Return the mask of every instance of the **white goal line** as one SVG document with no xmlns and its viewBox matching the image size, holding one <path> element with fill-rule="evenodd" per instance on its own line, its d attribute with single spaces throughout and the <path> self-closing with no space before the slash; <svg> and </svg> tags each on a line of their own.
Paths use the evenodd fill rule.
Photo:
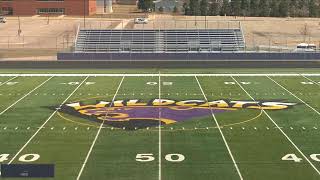
<svg viewBox="0 0 320 180">
<path fill-rule="evenodd" d="M 41 74 L 0 74 L 0 77 L 9 77 L 13 76 L 30 77 L 37 77 L 41 76 L 45 77 L 47 76 L 68 77 L 87 77 L 85 76 L 94 77 L 124 77 L 122 76 L 131 77 L 137 77 L 141 76 L 142 77 L 146 77 L 159 76 L 158 72 L 157 74 L 106 74 L 47 74 L 43 73 Z M 242 73 L 236 74 L 169 74 L 163 73 L 165 74 L 160 74 L 160 76 L 164 76 L 164 77 L 168 76 L 175 77 L 184 77 L 205 76 L 233 76 L 320 76 L 320 74 L 318 73 L 301 73 L 303 74 L 295 73 L 262 73 L 264 74 L 259 73 L 241 74 Z"/>
</svg>

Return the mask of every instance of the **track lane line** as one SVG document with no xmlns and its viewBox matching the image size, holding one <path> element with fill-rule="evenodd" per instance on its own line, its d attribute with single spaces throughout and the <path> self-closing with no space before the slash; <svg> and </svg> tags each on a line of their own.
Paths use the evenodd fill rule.
<svg viewBox="0 0 320 180">
<path fill-rule="evenodd" d="M 81 168 L 76 179 L 77 180 L 79 180 L 80 179 L 84 169 L 90 156 L 96 142 L 98 138 L 102 128 L 104 124 L 104 121 L 106 120 L 103 120 L 99 127 L 99 128 L 93 141 L 88 152 L 84 161 L 82 164 Z M 123 76 L 114 95 L 112 100 L 109 106 L 110 108 L 114 102 L 118 92 L 122 84 L 125 77 L 126 76 Z M 107 117 L 108 113 L 108 111 L 106 114 Z"/>
<path fill-rule="evenodd" d="M 239 176 L 240 180 L 243 180 L 243 178 L 236 161 L 229 146 L 223 133 L 221 129 L 221 127 L 215 116 L 215 114 L 214 114 L 211 106 L 210 105 L 206 95 L 205 94 L 197 77 L 198 76 L 194 76 L 201 91 L 203 96 L 204 96 L 204 97 L 210 108 L 211 113 L 212 117 L 214 120 L 219 131 L 224 142 L 230 156 L 232 160 L 236 170 Z"/>
<path fill-rule="evenodd" d="M 15 105 L 26 97 L 39 88 L 54 77 L 55 76 L 52 76 L 50 77 L 43 82 L 39 85 L 30 91 L 22 97 L 9 106 L 4 110 L 1 112 L 0 111 L 0 116 L 3 114 Z"/>
<path fill-rule="evenodd" d="M 317 173 L 319 176 L 320 174 L 320 172 L 314 165 L 306 156 L 299 148 L 290 138 L 271 117 L 266 111 L 262 109 L 263 112 L 269 119 L 286 138 L 294 147 L 306 160 Z M 231 76 L 231 77 L 245 93 L 254 101 L 256 101 L 243 87 L 235 78 Z"/>
<path fill-rule="evenodd" d="M 28 145 L 40 131 L 47 123 L 56 113 L 59 109 L 57 108 L 47 119 L 38 129 L 29 139 L 21 148 L 10 161 L 8 164 L 11 164 L 14 160 Z M 73 91 L 59 106 L 59 108 L 75 93 L 80 87 L 89 77 L 87 76 Z"/>
<path fill-rule="evenodd" d="M 293 96 L 301 102 L 307 106 L 319 115 L 320 115 L 320 112 L 318 111 L 310 105 L 297 96 L 293 93 L 287 89 L 279 83 L 273 79 L 268 76 L 267 76 L 268 78 L 284 90 Z"/>
</svg>

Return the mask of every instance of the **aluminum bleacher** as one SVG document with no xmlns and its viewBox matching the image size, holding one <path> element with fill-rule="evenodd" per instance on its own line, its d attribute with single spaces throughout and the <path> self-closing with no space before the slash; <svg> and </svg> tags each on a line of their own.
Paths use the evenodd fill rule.
<svg viewBox="0 0 320 180">
<path fill-rule="evenodd" d="M 75 52 L 119 52 L 123 53 L 127 52 L 131 53 L 138 52 L 173 52 L 177 53 L 196 52 L 213 52 L 236 51 L 243 51 L 245 47 L 245 43 L 241 29 L 192 29 L 180 30 L 176 29 L 156 30 L 127 30 L 123 29 L 117 30 L 93 30 L 83 29 L 79 30 L 75 45 Z"/>
</svg>

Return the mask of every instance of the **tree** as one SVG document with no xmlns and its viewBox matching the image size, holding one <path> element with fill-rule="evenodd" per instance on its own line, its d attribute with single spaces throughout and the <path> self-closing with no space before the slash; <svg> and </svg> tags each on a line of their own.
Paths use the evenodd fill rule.
<svg viewBox="0 0 320 180">
<path fill-rule="evenodd" d="M 200 4 L 200 8 L 201 16 L 207 16 L 208 14 L 208 4 L 207 0 L 201 0 Z"/>
<path fill-rule="evenodd" d="M 318 12 L 316 11 L 318 11 L 317 6 L 314 0 L 309 0 L 308 8 L 309 6 L 308 10 L 309 8 L 309 17 L 316 17 Z"/>
<path fill-rule="evenodd" d="M 272 0 L 270 4 L 270 16 L 273 17 L 278 17 L 279 15 L 279 11 L 278 0 Z"/>
<path fill-rule="evenodd" d="M 298 4 L 297 0 L 290 0 L 289 7 L 289 13 L 290 17 L 296 17 L 297 15 Z"/>
<path fill-rule="evenodd" d="M 177 6 L 174 6 L 173 11 L 173 13 L 178 13 L 179 10 L 178 10 Z"/>
<path fill-rule="evenodd" d="M 149 10 L 149 9 L 153 9 L 154 5 L 152 0 L 139 0 L 138 3 L 138 9 L 143 10 L 145 12 Z"/>
<path fill-rule="evenodd" d="M 161 5 L 158 9 L 160 13 L 161 11 L 161 14 L 164 10 L 164 9 Z"/>
<path fill-rule="evenodd" d="M 258 16 L 258 7 L 257 0 L 250 0 L 250 15 L 253 16 Z"/>
<path fill-rule="evenodd" d="M 189 6 L 188 3 L 185 2 L 185 4 L 184 2 L 182 7 L 183 7 L 184 14 L 187 15 L 191 15 L 190 12 Z"/>
<path fill-rule="evenodd" d="M 279 16 L 283 17 L 287 17 L 288 15 L 289 10 L 289 6 L 287 0 L 281 0 L 279 4 Z"/>
<path fill-rule="evenodd" d="M 231 14 L 230 13 L 230 11 L 229 0 L 223 0 L 223 3 L 220 10 L 220 15 L 222 16 Z"/>
<path fill-rule="evenodd" d="M 138 9 L 143 10 L 145 7 L 145 1 L 143 0 L 139 0 L 137 6 L 138 4 Z"/>
<path fill-rule="evenodd" d="M 189 7 L 191 15 L 195 15 L 196 16 L 200 15 L 200 8 L 199 1 L 197 0 L 190 0 L 190 4 Z"/>
<path fill-rule="evenodd" d="M 248 0 L 241 0 L 241 11 L 242 9 L 241 15 L 245 16 L 248 15 L 249 8 L 249 4 Z"/>
<path fill-rule="evenodd" d="M 241 1 L 239 0 L 232 0 L 231 3 L 232 14 L 235 16 L 239 16 L 240 15 L 241 7 Z"/>
<path fill-rule="evenodd" d="M 260 0 L 258 8 L 259 10 L 259 14 L 257 15 L 264 17 L 270 16 L 269 15 L 269 8 L 268 4 L 266 0 Z"/>
<path fill-rule="evenodd" d="M 209 9 L 209 13 L 207 13 L 211 16 L 217 16 L 219 13 L 219 4 L 216 2 L 212 2 L 210 5 Z"/>
</svg>

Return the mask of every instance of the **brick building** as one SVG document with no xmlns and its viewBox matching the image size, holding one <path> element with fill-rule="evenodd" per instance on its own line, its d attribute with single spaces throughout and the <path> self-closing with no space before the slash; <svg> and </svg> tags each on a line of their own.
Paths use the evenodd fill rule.
<svg viewBox="0 0 320 180">
<path fill-rule="evenodd" d="M 67 15 L 82 15 L 84 14 L 89 15 L 96 14 L 97 9 L 97 5 L 96 0 L 0 0 L 0 8 L 2 14 L 13 15 L 39 15 L 54 14 L 58 15 L 62 14 Z"/>
</svg>

